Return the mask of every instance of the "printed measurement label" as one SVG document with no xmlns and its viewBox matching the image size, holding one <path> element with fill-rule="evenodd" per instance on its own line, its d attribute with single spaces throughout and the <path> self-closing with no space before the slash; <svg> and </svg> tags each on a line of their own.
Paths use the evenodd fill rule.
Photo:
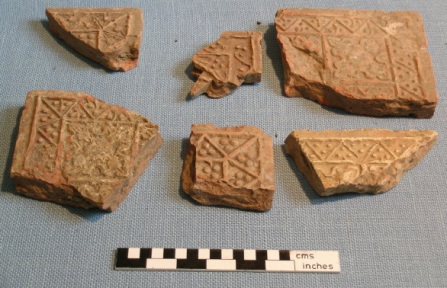
<svg viewBox="0 0 447 288">
<path fill-rule="evenodd" d="M 295 268 L 296 272 L 328 272 L 339 273 L 340 271 L 339 255 L 338 251 L 307 251 L 293 250 L 289 253 L 291 254 L 291 259 L 293 259 L 295 263 Z"/>
<path fill-rule="evenodd" d="M 338 251 L 282 250 L 262 250 L 240 249 L 197 249 L 175 248 L 118 248 L 117 252 L 115 270 L 169 270 L 192 271 L 242 271 L 265 272 L 315 272 L 340 273 L 339 255 Z"/>
</svg>

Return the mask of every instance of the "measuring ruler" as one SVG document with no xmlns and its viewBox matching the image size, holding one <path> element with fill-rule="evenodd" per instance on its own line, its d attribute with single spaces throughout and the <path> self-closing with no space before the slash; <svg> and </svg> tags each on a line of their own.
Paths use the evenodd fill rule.
<svg viewBox="0 0 447 288">
<path fill-rule="evenodd" d="M 166 270 L 189 271 L 242 271 L 265 272 L 315 272 L 340 273 L 340 268 L 339 255 L 338 251 L 283 250 L 261 250 L 239 249 L 197 249 L 175 248 L 118 248 L 117 250 L 115 270 Z"/>
</svg>

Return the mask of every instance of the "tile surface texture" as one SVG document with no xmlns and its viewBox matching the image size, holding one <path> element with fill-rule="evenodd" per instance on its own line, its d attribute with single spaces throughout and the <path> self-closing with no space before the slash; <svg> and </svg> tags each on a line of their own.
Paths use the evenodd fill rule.
<svg viewBox="0 0 447 288">
<path fill-rule="evenodd" d="M 158 126 L 136 113 L 121 107 L 108 104 L 98 100 L 86 93 L 61 91 L 37 90 L 28 93 L 21 119 L 18 138 L 16 144 L 11 171 L 17 192 L 33 198 L 84 208 L 97 208 L 108 211 L 114 211 L 124 199 L 161 145 L 163 140 L 158 132 Z"/>
<path fill-rule="evenodd" d="M 195 124 L 191 128 L 192 132 L 189 141 L 189 145 L 183 166 L 182 183 L 183 190 L 195 200 L 203 205 L 220 205 L 238 208 L 263 211 L 268 210 L 272 207 L 274 188 L 274 176 L 273 147 L 271 138 L 265 134 L 257 127 L 244 126 L 220 128 L 209 124 Z"/>
<path fill-rule="evenodd" d="M 364 129 L 362 130 L 349 130 L 343 131 L 331 130 L 321 131 L 295 130 L 288 136 L 285 142 L 285 151 L 294 158 L 296 164 L 318 194 L 325 196 L 349 192 L 376 194 L 386 192 L 397 184 L 404 173 L 418 164 L 419 162 L 437 141 L 438 133 L 431 130 L 416 131 L 418 130 L 395 131 L 376 129 Z"/>
<path fill-rule="evenodd" d="M 193 75 L 198 78 L 190 91 L 190 96 L 195 97 L 201 94 L 206 93 L 209 97 L 218 98 L 228 95 L 243 83 L 252 83 L 261 81 L 262 67 L 262 57 L 261 42 L 263 33 L 259 32 L 224 32 L 216 42 L 204 48 L 194 55 L 192 61 L 194 66 Z"/>
<path fill-rule="evenodd" d="M 139 54 L 143 25 L 143 15 L 141 10 L 136 8 L 47 8 L 46 12 L 49 22 L 49 28 L 52 33 L 63 40 L 66 44 L 81 54 L 97 62 L 111 70 L 120 71 L 126 71 L 135 68 L 138 63 Z"/>
<path fill-rule="evenodd" d="M 422 17 L 416 12 L 406 11 L 392 12 L 356 10 L 306 9 L 282 9 L 277 12 L 275 20 L 278 41 L 281 48 L 285 78 L 284 86 L 285 94 L 290 97 L 304 97 L 325 105 L 340 108 L 351 113 L 376 116 L 393 115 L 429 118 L 433 116 L 438 97 L 435 88 L 435 82 L 430 57 L 427 50 L 427 44 Z"/>
</svg>

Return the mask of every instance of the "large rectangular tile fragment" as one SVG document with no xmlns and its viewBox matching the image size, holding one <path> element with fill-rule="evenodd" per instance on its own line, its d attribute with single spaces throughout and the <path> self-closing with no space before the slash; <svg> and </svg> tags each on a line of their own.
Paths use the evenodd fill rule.
<svg viewBox="0 0 447 288">
<path fill-rule="evenodd" d="M 244 83 L 252 83 L 261 81 L 262 67 L 262 51 L 261 46 L 262 32 L 231 32 L 222 32 L 218 41 L 202 49 L 194 55 L 192 61 L 194 68 L 192 73 L 197 79 L 190 91 L 190 95 L 192 98 L 205 93 L 212 98 L 218 98 L 223 97 L 229 94 Z"/>
<path fill-rule="evenodd" d="M 304 97 L 325 105 L 340 108 L 352 113 L 376 116 L 392 115 L 431 118 L 434 112 L 438 97 L 435 87 L 435 80 L 429 55 L 427 51 L 427 43 L 422 18 L 417 12 L 406 11 L 392 12 L 357 10 L 291 9 L 282 9 L 277 12 L 275 20 L 278 41 L 281 49 L 285 77 L 284 90 L 288 97 Z"/>
<path fill-rule="evenodd" d="M 136 113 L 119 106 L 111 105 L 96 99 L 87 93 L 50 90 L 35 90 L 28 93 L 20 121 L 20 126 L 12 163 L 11 174 L 17 192 L 33 198 L 84 208 L 97 208 L 108 211 L 114 211 L 124 199 L 161 145 L 163 140 L 158 131 L 158 126 Z"/>
<path fill-rule="evenodd" d="M 189 145 L 184 162 L 182 178 L 182 186 L 184 191 L 199 203 L 206 205 L 220 205 L 244 209 L 263 211 L 269 210 L 272 205 L 274 190 L 274 177 L 273 146 L 271 138 L 256 127 L 248 126 L 242 126 L 219 128 L 210 124 L 193 124 L 191 130 Z"/>
<path fill-rule="evenodd" d="M 404 173 L 418 164 L 419 162 L 437 141 L 437 132 L 430 130 L 416 130 L 396 131 L 377 129 L 365 129 L 361 130 L 348 130 L 342 131 L 330 130 L 322 131 L 294 130 L 285 141 L 285 151 L 293 157 L 298 168 L 305 176 L 315 191 L 323 196 L 349 192 L 378 194 L 387 191 L 398 183 Z"/>
<path fill-rule="evenodd" d="M 143 15 L 141 10 L 136 8 L 47 8 L 46 12 L 49 22 L 49 28 L 52 33 L 63 40 L 66 44 L 81 54 L 99 63 L 109 69 L 117 71 L 126 71 L 135 68 L 138 63 L 143 24 Z"/>
</svg>

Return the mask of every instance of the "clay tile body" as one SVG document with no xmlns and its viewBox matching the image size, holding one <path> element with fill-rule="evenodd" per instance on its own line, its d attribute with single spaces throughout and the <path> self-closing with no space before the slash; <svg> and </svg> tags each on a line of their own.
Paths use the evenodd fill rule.
<svg viewBox="0 0 447 288">
<path fill-rule="evenodd" d="M 269 210 L 272 206 L 274 190 L 274 177 L 273 146 L 271 138 L 262 132 L 259 128 L 250 126 L 243 126 L 220 128 L 210 124 L 193 124 L 189 144 L 183 167 L 182 182 L 183 190 L 195 200 L 203 205 L 220 205 L 244 209 L 263 211 Z"/>
<path fill-rule="evenodd" d="M 364 129 L 362 130 L 347 130 L 343 131 L 331 130 L 320 131 L 298 130 L 292 132 L 285 141 L 285 151 L 294 158 L 295 163 L 317 193 L 323 196 L 349 192 L 378 194 L 387 191 L 398 183 L 405 172 L 417 165 L 437 141 L 437 132 L 430 130 L 413 130 L 395 131 L 379 129 Z"/>
<path fill-rule="evenodd" d="M 97 208 L 108 211 L 114 211 L 128 194 L 130 190 L 162 144 L 163 140 L 158 131 L 158 126 L 136 113 L 119 106 L 111 105 L 96 99 L 87 93 L 49 90 L 36 90 L 28 93 L 21 119 L 11 170 L 11 175 L 18 193 L 34 198 L 82 208 Z"/>
<path fill-rule="evenodd" d="M 136 67 L 138 63 L 143 24 L 143 15 L 141 10 L 136 8 L 47 8 L 46 12 L 49 22 L 49 28 L 52 33 L 63 40 L 66 44 L 81 54 L 87 57 L 111 70 L 118 71 L 127 71 Z"/>
<path fill-rule="evenodd" d="M 192 60 L 193 66 L 193 75 L 198 78 L 190 91 L 190 96 L 195 97 L 204 93 L 213 98 L 219 98 L 228 95 L 243 83 L 252 83 L 261 81 L 262 67 L 262 53 L 261 46 L 262 32 L 223 32 L 218 41 L 204 48 L 194 55 Z"/>
<path fill-rule="evenodd" d="M 283 9 L 276 13 L 275 24 L 283 61 L 285 80 L 284 86 L 285 94 L 290 97 L 304 97 L 325 105 L 340 108 L 351 113 L 375 116 L 393 115 L 398 116 L 412 116 L 420 118 L 429 118 L 433 116 L 438 99 L 430 57 L 427 51 L 427 42 L 421 16 L 416 12 L 407 11 L 391 12 L 359 10 Z"/>
</svg>

